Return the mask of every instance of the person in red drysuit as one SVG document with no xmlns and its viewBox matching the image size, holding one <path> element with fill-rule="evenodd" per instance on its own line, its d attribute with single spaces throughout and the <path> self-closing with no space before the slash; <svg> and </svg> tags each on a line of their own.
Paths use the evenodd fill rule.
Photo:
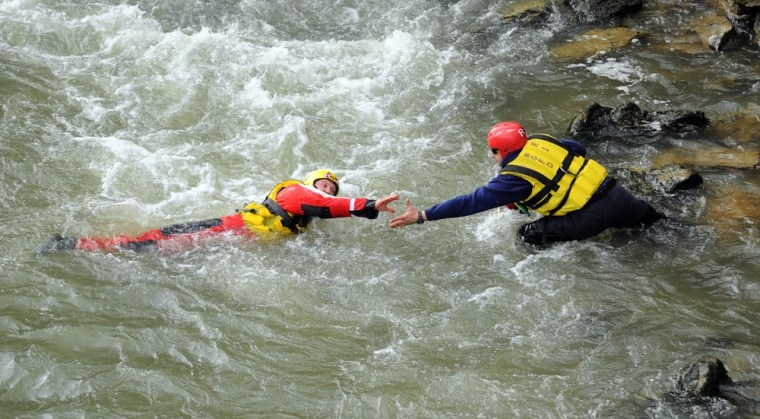
<svg viewBox="0 0 760 419">
<path fill-rule="evenodd" d="M 374 219 L 382 212 L 396 213 L 388 204 L 399 199 L 399 194 L 394 194 L 378 199 L 337 197 L 339 189 L 338 178 L 332 171 L 322 169 L 310 173 L 303 181 L 287 180 L 276 185 L 263 202 L 246 204 L 245 208 L 231 215 L 200 221 L 176 224 L 158 229 L 153 229 L 136 236 L 119 235 L 114 237 L 64 237 L 57 234 L 42 247 L 42 252 L 69 249 L 92 251 L 114 251 L 119 250 L 146 251 L 185 247 L 199 239 L 224 233 L 246 236 L 287 236 L 301 233 L 306 229 L 313 218 L 338 218 L 355 216 Z"/>
</svg>

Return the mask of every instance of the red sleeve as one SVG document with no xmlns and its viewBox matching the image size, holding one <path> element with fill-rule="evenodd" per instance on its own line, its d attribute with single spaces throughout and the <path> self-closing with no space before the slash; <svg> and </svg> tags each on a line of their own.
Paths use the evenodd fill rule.
<svg viewBox="0 0 760 419">
<path fill-rule="evenodd" d="M 337 197 L 324 193 L 318 189 L 302 185 L 294 184 L 286 187 L 279 192 L 276 197 L 277 203 L 286 211 L 298 215 L 312 216 L 322 218 L 351 217 L 351 211 L 363 210 L 367 202 L 367 198 L 357 198 Z"/>
</svg>

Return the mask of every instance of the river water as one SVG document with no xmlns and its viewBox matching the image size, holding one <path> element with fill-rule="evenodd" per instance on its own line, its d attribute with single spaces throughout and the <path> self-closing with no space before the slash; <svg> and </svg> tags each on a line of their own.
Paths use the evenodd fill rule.
<svg viewBox="0 0 760 419">
<path fill-rule="evenodd" d="M 293 239 L 269 242 L 219 238 L 175 254 L 61 252 L 38 255 L 37 250 L 49 236 L 135 234 L 151 228 L 231 214 L 246 202 L 262 199 L 275 183 L 326 166 L 341 175 L 341 195 L 378 197 L 397 191 L 423 208 L 479 186 L 496 174 L 484 148 L 485 133 L 498 120 L 520 120 L 528 130 L 564 134 L 572 118 L 593 101 L 612 107 L 632 100 L 649 109 L 699 109 L 713 119 L 731 111 L 758 114 L 758 55 L 750 50 L 691 54 L 637 47 L 610 57 L 570 64 L 554 61 L 549 47 L 562 22 L 527 29 L 499 25 L 504 1 L 157 1 L 85 1 L 17 0 L 0 2 L 1 185 L 0 192 L 0 417 L 675 417 L 741 414 L 727 404 L 690 408 L 664 402 L 680 370 L 706 353 L 723 358 L 735 382 L 760 376 L 758 343 L 760 250 L 756 216 L 739 212 L 719 196 L 725 188 L 739 189 L 752 207 L 760 193 L 759 175 L 753 170 L 704 170 L 705 188 L 674 194 L 644 195 L 666 214 L 684 221 L 663 223 L 644 231 L 618 231 L 536 252 L 514 239 L 526 217 L 502 210 L 390 231 L 387 217 L 316 221 L 310 232 Z M 612 168 L 647 167 L 661 149 L 702 144 L 753 147 L 707 135 L 633 147 L 605 144 L 588 145 L 594 156 Z"/>
</svg>

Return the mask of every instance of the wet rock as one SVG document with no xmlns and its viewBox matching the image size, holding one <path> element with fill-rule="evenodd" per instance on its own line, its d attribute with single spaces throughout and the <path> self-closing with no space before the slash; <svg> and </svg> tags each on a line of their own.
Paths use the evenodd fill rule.
<svg viewBox="0 0 760 419">
<path fill-rule="evenodd" d="M 553 54 L 561 61 L 579 60 L 593 58 L 606 54 L 629 44 L 635 39 L 644 36 L 642 32 L 630 28 L 622 27 L 617 28 L 595 29 L 591 30 L 580 35 L 570 42 L 552 49 Z"/>
<path fill-rule="evenodd" d="M 637 37 L 647 34 L 652 36 L 646 42 L 646 47 L 655 50 L 672 52 L 676 51 L 697 54 L 706 50 L 723 51 L 744 45 L 751 41 L 760 46 L 760 0 L 707 0 L 706 4 L 675 2 L 644 2 L 640 0 L 520 0 L 508 4 L 503 13 L 504 22 L 531 22 L 552 20 L 565 23 L 561 27 L 570 32 L 592 25 L 600 26 L 599 31 L 608 31 L 610 26 L 621 26 L 630 32 L 639 34 L 631 37 L 618 28 L 604 35 L 607 39 L 603 40 L 589 34 L 571 40 L 567 46 L 555 49 L 555 54 L 561 59 L 578 59 L 591 57 L 603 53 L 609 53 L 626 45 Z M 688 16 L 688 21 L 682 24 L 677 16 Z M 666 17 L 675 16 L 673 20 Z"/>
<path fill-rule="evenodd" d="M 720 0 L 710 0 L 718 4 L 712 5 L 716 10 L 724 10 L 727 18 L 731 23 L 737 35 L 737 41 L 741 41 L 741 38 L 746 38 L 748 41 L 754 39 L 757 43 L 757 32 L 760 28 L 757 27 L 756 22 L 760 16 L 760 1 L 756 0 L 742 1 L 744 0 L 737 0 L 731 2 Z"/>
<path fill-rule="evenodd" d="M 656 2 L 649 1 L 645 3 L 639 12 L 624 19 L 622 24 L 627 27 L 636 28 L 647 33 L 646 40 L 641 46 L 661 53 L 681 52 L 691 54 L 703 54 L 705 50 L 698 35 L 690 25 L 682 24 L 673 24 L 674 20 L 680 20 L 678 16 L 688 15 L 693 16 L 687 20 L 692 20 L 696 16 L 703 16 L 705 7 L 701 7 L 697 10 L 692 11 L 688 10 L 688 3 Z M 673 18 L 664 18 L 669 15 Z"/>
<path fill-rule="evenodd" d="M 752 33 L 757 30 L 756 21 L 760 10 L 755 6 L 748 6 L 741 3 L 757 3 L 757 0 L 739 0 L 735 1 L 719 0 L 708 0 L 705 8 L 694 14 L 688 27 L 693 28 L 694 32 L 698 34 L 700 42 L 704 49 L 722 52 L 736 48 L 746 44 L 753 38 L 758 38 Z"/>
<path fill-rule="evenodd" d="M 736 382 L 730 377 L 723 361 L 714 356 L 703 356 L 696 362 L 689 365 L 683 369 L 678 378 L 674 391 L 666 396 L 666 400 L 673 404 L 681 406 L 681 411 L 693 415 L 700 412 L 708 417 L 723 417 L 727 415 L 740 414 L 757 414 L 760 407 L 760 393 L 757 380 Z"/>
<path fill-rule="evenodd" d="M 712 397 L 721 395 L 721 386 L 726 386 L 733 383 L 722 361 L 717 358 L 709 356 L 704 356 L 694 363 L 690 365 L 681 373 L 676 386 L 676 391 L 680 397 Z"/>
<path fill-rule="evenodd" d="M 646 195 L 661 194 L 671 194 L 678 191 L 700 189 L 704 182 L 703 177 L 693 169 L 685 168 L 677 166 L 668 166 L 658 169 L 650 169 L 646 170 L 640 169 L 617 170 L 613 175 L 617 178 L 625 180 L 625 183 L 633 189 Z"/>
<path fill-rule="evenodd" d="M 718 51 L 722 51 L 728 42 L 737 35 L 731 23 L 726 17 L 717 15 L 709 15 L 696 18 L 692 21 L 692 26 L 699 36 L 703 46 L 708 49 Z"/>
<path fill-rule="evenodd" d="M 554 10 L 558 12 L 564 12 L 567 18 L 583 22 L 595 22 L 604 21 L 614 17 L 624 16 L 635 12 L 639 10 L 643 4 L 643 0 L 553 0 L 552 5 Z M 570 11 L 572 15 L 568 16 L 566 11 Z"/>
<path fill-rule="evenodd" d="M 630 102 L 615 108 L 606 107 L 596 103 L 592 103 L 578 116 L 570 123 L 569 134 L 591 141 L 605 140 L 612 138 L 618 138 L 631 143 L 638 144 L 652 142 L 661 131 L 666 130 L 672 132 L 692 132 L 709 126 L 709 120 L 702 111 L 676 110 L 656 111 L 652 112 L 644 110 L 634 103 Z"/>
<path fill-rule="evenodd" d="M 754 19 L 754 21 L 750 20 L 753 29 L 752 31 L 752 35 L 754 39 L 755 44 L 760 47 L 760 8 L 759 6 L 759 10 L 755 12 Z"/>
<path fill-rule="evenodd" d="M 544 18 L 548 12 L 546 2 L 545 0 L 523 0 L 511 3 L 506 6 L 502 13 L 502 19 L 506 22 L 512 22 L 533 21 Z"/>
<path fill-rule="evenodd" d="M 681 148 L 673 150 L 665 150 L 659 153 L 653 160 L 653 164 L 657 168 L 673 165 L 687 167 L 745 169 L 756 169 L 760 163 L 760 152 L 753 150 L 710 147 L 711 148 L 689 149 Z"/>
</svg>

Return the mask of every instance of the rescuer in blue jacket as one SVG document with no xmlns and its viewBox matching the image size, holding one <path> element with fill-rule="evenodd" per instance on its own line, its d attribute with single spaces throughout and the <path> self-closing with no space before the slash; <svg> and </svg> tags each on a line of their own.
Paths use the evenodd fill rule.
<svg viewBox="0 0 760 419">
<path fill-rule="evenodd" d="M 586 149 L 580 142 L 567 139 L 559 140 L 547 134 L 528 135 L 518 122 L 504 122 L 493 126 L 488 135 L 488 142 L 493 160 L 502 167 L 500 173 L 487 184 L 468 194 L 458 196 L 419 212 L 407 198 L 405 212 L 389 221 L 391 229 L 424 222 L 470 215 L 503 206 L 524 211 L 533 210 L 544 216 L 520 227 L 518 235 L 526 243 L 542 246 L 552 242 L 580 240 L 594 236 L 609 228 L 632 228 L 650 224 L 664 217 L 646 202 L 637 198 L 616 182 L 602 165 L 592 159 L 585 157 Z"/>
</svg>

